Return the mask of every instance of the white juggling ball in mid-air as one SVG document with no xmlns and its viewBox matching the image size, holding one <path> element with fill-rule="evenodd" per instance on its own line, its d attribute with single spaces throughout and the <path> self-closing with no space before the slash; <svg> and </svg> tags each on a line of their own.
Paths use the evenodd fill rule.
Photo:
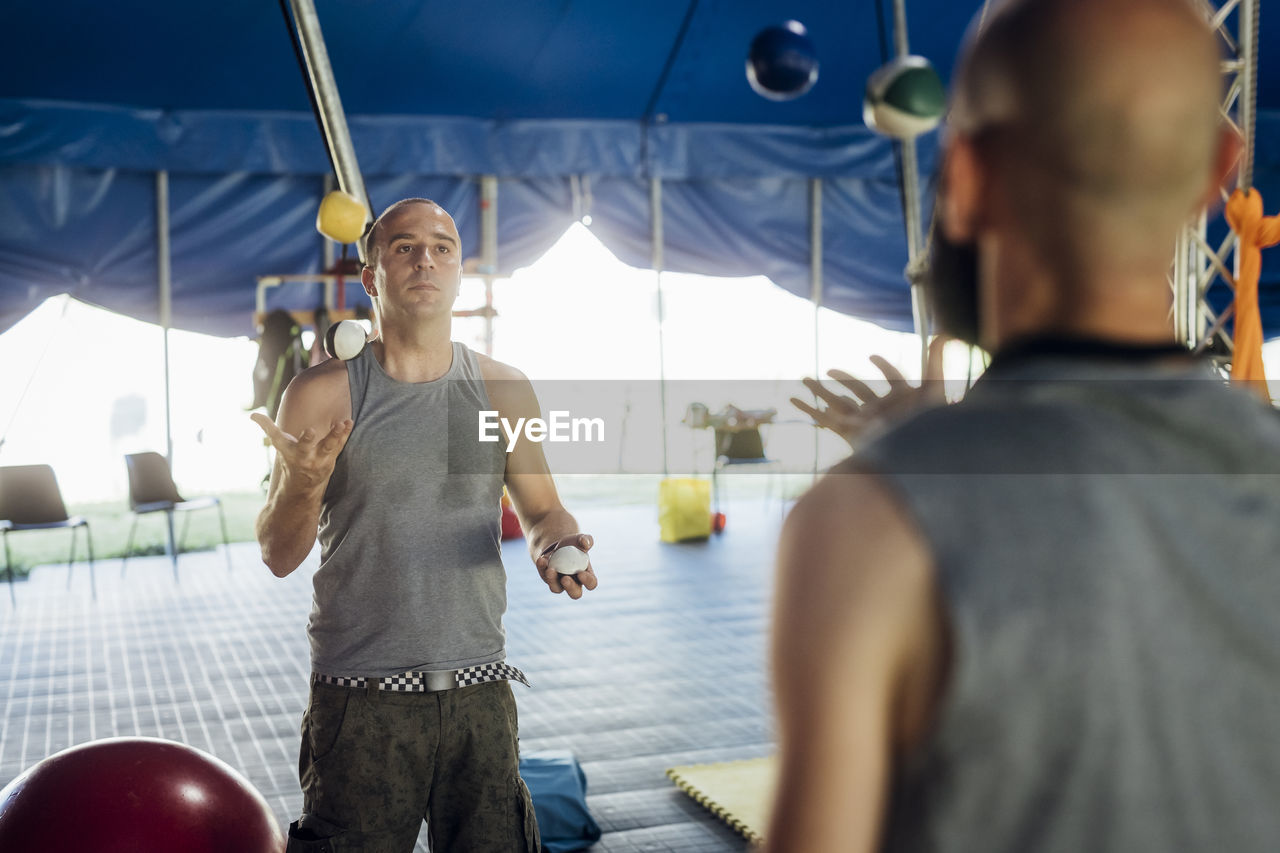
<svg viewBox="0 0 1280 853">
<path fill-rule="evenodd" d="M 358 322 L 354 320 L 343 320 L 330 326 L 325 335 L 325 351 L 330 355 L 345 361 L 356 357 L 363 349 L 366 343 L 367 337 L 364 327 Z"/>
</svg>

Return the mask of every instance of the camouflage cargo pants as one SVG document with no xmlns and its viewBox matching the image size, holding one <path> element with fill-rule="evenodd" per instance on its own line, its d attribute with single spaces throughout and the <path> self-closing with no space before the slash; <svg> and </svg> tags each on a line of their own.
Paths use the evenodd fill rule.
<svg viewBox="0 0 1280 853">
<path fill-rule="evenodd" d="M 533 807 L 518 771 L 517 715 L 514 697 L 507 681 L 495 681 L 441 692 L 403 693 L 314 684 L 303 720 L 299 772 L 304 798 L 304 817 L 291 827 L 288 853 L 345 853 L 410 853 L 423 822 L 426 818 L 432 853 L 536 853 L 540 848 Z"/>
</svg>

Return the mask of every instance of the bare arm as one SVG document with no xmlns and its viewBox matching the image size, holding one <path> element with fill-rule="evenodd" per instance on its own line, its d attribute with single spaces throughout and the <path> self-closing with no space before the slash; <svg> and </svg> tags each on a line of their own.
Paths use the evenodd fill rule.
<svg viewBox="0 0 1280 853">
<path fill-rule="evenodd" d="M 264 562 L 277 577 L 288 576 L 306 558 L 315 542 L 323 495 L 338 455 L 344 447 L 353 425 L 350 419 L 350 398 L 343 363 L 335 359 L 298 375 L 288 387 L 282 399 L 275 423 L 259 412 L 251 416 L 265 432 L 277 451 L 266 502 L 256 521 L 256 532 Z"/>
<path fill-rule="evenodd" d="M 910 523 L 876 478 L 863 474 L 829 475 L 802 499 L 788 519 L 780 541 L 771 657 L 780 740 L 780 777 L 767 836 L 767 853 L 868 853 L 878 847 L 894 752 L 917 742 L 930 719 L 944 657 L 929 556 Z"/>
<path fill-rule="evenodd" d="M 580 533 L 576 520 L 562 505 L 540 443 L 521 439 L 507 457 L 505 483 L 528 543 L 531 557 L 542 578 L 554 593 L 566 592 L 574 599 L 580 598 L 584 591 L 597 588 L 597 577 L 589 561 L 587 569 L 574 575 L 562 575 L 548 566 L 548 549 L 571 544 L 587 552 L 595 542 L 590 535 Z M 541 416 L 539 405 L 531 384 L 519 371 L 491 360 L 484 360 L 485 372 L 488 385 L 491 400 L 503 417 L 514 423 L 517 418 L 535 418 Z"/>
</svg>

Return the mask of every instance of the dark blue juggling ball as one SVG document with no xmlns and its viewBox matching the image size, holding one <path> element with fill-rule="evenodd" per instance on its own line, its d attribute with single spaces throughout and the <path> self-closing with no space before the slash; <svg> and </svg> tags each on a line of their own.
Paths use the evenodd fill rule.
<svg viewBox="0 0 1280 853">
<path fill-rule="evenodd" d="M 804 26 L 797 21 L 791 20 L 779 25 L 764 28 L 752 41 L 746 63 L 746 74 L 752 88 L 760 95 L 771 100 L 782 101 L 794 99 L 808 92 L 818 79 L 819 65 L 816 50 Z"/>
</svg>

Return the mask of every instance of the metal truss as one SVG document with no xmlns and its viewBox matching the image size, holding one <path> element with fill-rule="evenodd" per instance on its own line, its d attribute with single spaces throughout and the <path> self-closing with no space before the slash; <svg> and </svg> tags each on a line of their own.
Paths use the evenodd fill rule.
<svg viewBox="0 0 1280 853">
<path fill-rule="evenodd" d="M 1229 362 L 1233 351 L 1232 337 L 1225 329 L 1234 312 L 1233 303 L 1218 313 L 1205 301 L 1206 294 L 1219 280 L 1235 291 L 1235 278 L 1239 265 L 1234 232 L 1229 232 L 1218 246 L 1211 246 L 1207 237 L 1208 211 L 1202 212 L 1182 230 L 1176 242 L 1171 277 L 1174 322 L 1178 339 L 1199 351 L 1211 353 L 1222 363 Z M 1222 118 L 1240 135 L 1243 145 L 1236 186 L 1245 190 L 1252 185 L 1255 128 L 1259 0 L 1228 0 L 1219 4 L 1208 0 L 1196 0 L 1206 18 L 1213 25 L 1224 47 L 1223 73 L 1228 85 L 1221 107 Z M 1224 200 L 1228 195 L 1227 189 L 1222 189 Z"/>
</svg>

